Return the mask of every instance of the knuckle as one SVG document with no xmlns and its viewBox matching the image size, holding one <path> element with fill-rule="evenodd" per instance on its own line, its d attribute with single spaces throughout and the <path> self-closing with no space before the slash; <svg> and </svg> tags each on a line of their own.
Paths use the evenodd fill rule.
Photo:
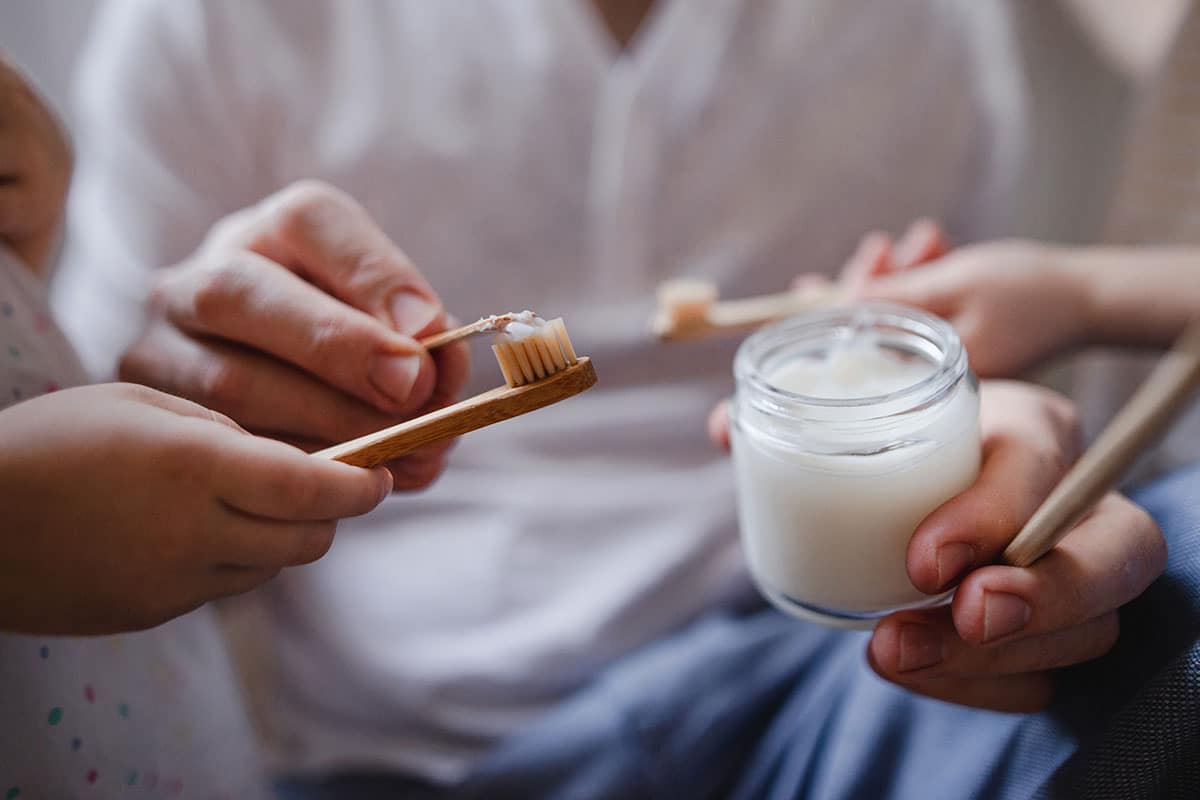
<svg viewBox="0 0 1200 800">
<path fill-rule="evenodd" d="M 146 304 L 148 312 L 153 316 L 164 316 L 169 308 L 172 296 L 174 295 L 179 267 L 171 267 L 159 271 L 153 276 L 148 289 Z"/>
<path fill-rule="evenodd" d="M 416 268 L 396 249 L 381 250 L 367 247 L 346 249 L 345 260 L 348 289 L 360 295 L 382 297 L 397 288 L 421 283 Z M 441 313 L 440 304 L 436 313 Z"/>
<path fill-rule="evenodd" d="M 1020 525 L 1011 508 L 991 508 L 985 517 L 981 518 L 975 523 L 973 540 L 978 542 L 976 556 L 980 556 L 979 547 L 981 544 L 983 552 L 982 556 L 989 557 L 996 551 L 1007 544 L 1018 532 Z"/>
<path fill-rule="evenodd" d="M 1073 454 L 1067 451 L 1067 449 L 1057 444 L 1043 443 L 1038 448 L 1035 454 L 1038 474 L 1049 480 L 1049 485 L 1056 483 L 1058 479 L 1068 471 L 1073 462 Z"/>
<path fill-rule="evenodd" d="M 276 225 L 284 235 L 302 233 L 324 224 L 330 214 L 353 203 L 345 193 L 329 184 L 314 179 L 306 179 L 294 183 L 282 190 L 274 199 L 272 203 L 276 217 Z"/>
<path fill-rule="evenodd" d="M 228 361 L 213 355 L 201 366 L 198 381 L 198 392 L 201 404 L 227 412 L 242 408 L 252 393 L 252 380 L 249 374 Z"/>
<path fill-rule="evenodd" d="M 340 370 L 348 365 L 346 356 L 350 354 L 360 354 L 365 359 L 373 350 L 373 338 L 368 331 L 345 316 L 326 315 L 314 319 L 307 331 L 307 348 L 312 358 L 327 371 L 333 369 Z M 366 367 L 365 362 L 359 372 L 364 372 Z"/>
<path fill-rule="evenodd" d="M 199 324 L 206 327 L 216 327 L 230 314 L 231 310 L 244 306 L 252 290 L 252 283 L 249 276 L 242 271 L 235 262 L 229 259 L 222 259 L 221 261 L 200 271 L 195 284 L 192 303 L 194 316 Z"/>
<path fill-rule="evenodd" d="M 327 182 L 311 178 L 306 178 L 293 182 L 279 192 L 278 197 L 282 205 L 298 208 L 310 207 L 314 205 L 322 206 L 331 203 L 338 203 L 344 201 L 348 196 L 339 189 Z"/>
<path fill-rule="evenodd" d="M 1059 433 L 1059 439 L 1063 446 L 1064 454 L 1068 454 L 1072 459 L 1082 449 L 1083 437 L 1083 430 L 1080 412 L 1075 404 L 1067 398 L 1056 393 L 1049 394 L 1048 410 L 1052 421 Z"/>
</svg>

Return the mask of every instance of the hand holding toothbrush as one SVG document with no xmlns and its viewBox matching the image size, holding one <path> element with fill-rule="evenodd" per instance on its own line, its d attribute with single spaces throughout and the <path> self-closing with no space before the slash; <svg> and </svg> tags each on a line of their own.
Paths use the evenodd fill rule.
<svg viewBox="0 0 1200 800">
<path fill-rule="evenodd" d="M 309 181 L 295 184 L 217 224 L 202 247 L 184 262 L 159 272 L 150 296 L 150 324 L 121 361 L 121 377 L 180 395 L 226 414 L 251 431 L 271 435 L 312 450 L 357 437 L 448 404 L 460 393 L 467 373 L 466 347 L 456 343 L 428 353 L 415 339 L 443 330 L 449 322 L 441 303 L 426 280 L 353 199 L 327 185 Z M 389 464 L 398 488 L 421 488 L 440 473 L 449 444 L 426 448 Z"/>
<path fill-rule="evenodd" d="M 336 520 L 368 512 L 390 492 L 392 482 L 386 469 L 366 470 L 312 457 L 289 445 L 249 435 L 227 418 L 188 401 L 136 385 L 110 384 L 68 389 L 19 403 L 0 413 L 0 504 L 4 509 L 3 534 L 0 538 L 0 631 L 83 635 L 135 630 L 154 626 L 215 598 L 243 592 L 269 580 L 283 568 L 314 561 L 332 545 Z"/>
</svg>

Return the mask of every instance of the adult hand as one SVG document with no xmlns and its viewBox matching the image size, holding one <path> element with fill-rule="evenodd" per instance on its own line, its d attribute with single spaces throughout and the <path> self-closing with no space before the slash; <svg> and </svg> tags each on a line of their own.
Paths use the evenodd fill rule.
<svg viewBox="0 0 1200 800">
<path fill-rule="evenodd" d="M 0 57 L 0 241 L 11 249 L 36 273 L 42 272 L 47 265 L 62 217 L 72 162 L 69 146 L 60 127 L 46 106 L 17 70 Z"/>
<path fill-rule="evenodd" d="M 415 267 L 350 197 L 324 184 L 302 181 L 218 223 L 197 253 L 181 264 L 160 271 L 151 290 L 149 326 L 121 360 L 120 377 L 188 398 L 229 415 L 250 430 L 314 449 L 371 432 L 451 402 L 462 388 L 467 372 L 466 348 L 460 344 L 438 349 L 431 358 L 414 340 L 447 327 L 448 320 L 439 299 Z M 398 488 L 417 488 L 431 482 L 441 470 L 449 444 L 427 448 L 390 464 Z"/>
<path fill-rule="evenodd" d="M 994 382 L 984 387 L 982 417 L 984 432 L 982 469 L 976 484 L 929 515 L 913 535 L 908 550 L 908 573 L 916 588 L 931 594 L 959 585 L 951 607 L 894 614 L 878 624 L 868 649 L 869 660 L 880 676 L 919 693 L 953 702 L 1009 711 L 1031 711 L 1048 705 L 1054 690 L 1053 670 L 1102 656 L 1115 644 L 1119 633 L 1118 608 L 1142 593 L 1166 566 L 1166 542 L 1150 515 L 1120 495 L 1112 492 L 1048 554 L 1027 569 L 994 564 L 999 555 L 1061 478 L 1077 453 L 1078 424 L 1068 401 L 1044 389 L 1018 383 Z"/>
<path fill-rule="evenodd" d="M 283 567 L 311 562 L 327 552 L 338 519 L 368 512 L 391 491 L 391 477 L 383 468 L 369 471 L 310 456 L 289 445 L 249 435 L 229 419 L 180 398 L 131 384 L 111 384 L 65 390 L 18 404 L 0 413 L 0 502 L 6 513 L 0 542 L 0 630 L 53 634 L 95 634 L 152 627 L 214 598 L 246 591 L 271 578 Z"/>
<path fill-rule="evenodd" d="M 982 386 L 983 464 L 975 485 L 932 512 L 915 531 L 908 547 L 907 570 L 915 587 L 932 595 L 959 585 L 952 606 L 894 614 L 879 622 L 868 648 L 868 661 L 882 677 L 916 692 L 952 702 L 1002 710 L 1027 711 L 1044 707 L 1053 695 L 1052 670 L 1098 657 L 1113 647 L 1119 632 L 1117 609 L 1142 592 L 1165 568 L 1165 542 L 1155 523 L 1145 512 L 1118 494 L 1110 494 L 1048 554 L 1028 569 L 996 565 L 995 560 L 1074 461 L 1079 449 L 1078 423 L 1071 403 L 1052 392 L 1027 384 L 991 381 Z M 723 405 L 709 419 L 710 434 L 718 444 L 728 445 L 727 413 Z"/>
<path fill-rule="evenodd" d="M 859 299 L 890 301 L 918 307 L 951 321 L 967 349 L 972 368 L 982 377 L 1012 377 L 1081 342 L 1086 336 L 1089 314 L 1084 278 L 1067 266 L 1066 249 L 1030 241 L 997 241 L 950 250 L 944 233 L 933 223 L 925 220 L 915 223 L 895 247 L 885 233 L 868 234 L 843 270 L 842 282 Z"/>
</svg>

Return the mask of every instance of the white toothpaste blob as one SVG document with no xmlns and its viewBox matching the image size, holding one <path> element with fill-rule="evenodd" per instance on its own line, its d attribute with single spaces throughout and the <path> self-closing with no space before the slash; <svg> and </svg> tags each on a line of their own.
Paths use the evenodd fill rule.
<svg viewBox="0 0 1200 800">
<path fill-rule="evenodd" d="M 766 328 L 745 342 L 737 358 L 738 393 L 730 413 L 741 535 L 751 573 L 766 596 L 787 612 L 829 624 L 863 628 L 892 610 L 929 603 L 932 599 L 912 586 L 906 571 L 906 548 L 915 528 L 935 507 L 972 485 L 979 469 L 978 393 L 957 339 L 947 324 L 919 312 L 888 306 L 870 306 L 865 309 L 816 312 Z"/>
<path fill-rule="evenodd" d="M 496 326 L 499 332 L 497 337 L 505 337 L 504 341 L 517 341 L 531 336 L 545 328 L 546 321 L 533 312 L 527 310 L 522 312 L 511 313 L 500 317 L 492 318 L 497 320 Z"/>
<path fill-rule="evenodd" d="M 504 332 L 514 325 L 523 326 L 530 330 L 544 326 L 547 323 L 534 312 L 527 310 L 519 312 L 511 312 L 483 317 L 474 324 L 479 333 Z"/>
</svg>

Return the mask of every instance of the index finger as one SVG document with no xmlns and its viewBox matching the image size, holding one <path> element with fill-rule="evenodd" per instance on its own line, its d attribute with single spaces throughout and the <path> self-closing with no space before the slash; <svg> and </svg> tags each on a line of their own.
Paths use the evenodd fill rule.
<svg viewBox="0 0 1200 800">
<path fill-rule="evenodd" d="M 218 496 L 231 508 L 254 516 L 283 521 L 314 521 L 333 520 L 362 515 L 377 506 L 391 491 L 391 476 L 385 468 L 367 470 L 312 456 L 281 442 L 229 431 L 222 444 L 225 453 L 218 463 Z"/>
<path fill-rule="evenodd" d="M 959 587 L 953 605 L 955 626 L 964 639 L 978 645 L 1008 638 L 1021 638 L 1070 628 L 1113 611 L 1141 594 L 1166 566 L 1166 542 L 1154 520 L 1144 510 L 1117 494 L 1112 492 L 1047 555 L 1029 567 L 989 566 L 972 572 Z"/>
<path fill-rule="evenodd" d="M 382 232 L 363 207 L 346 194 L 320 182 L 305 181 L 293 185 L 263 201 L 248 228 L 242 231 L 242 246 L 283 265 L 339 299 L 375 317 L 399 331 L 415 338 L 426 334 L 442 318 L 443 310 L 439 297 L 405 254 Z"/>
</svg>

